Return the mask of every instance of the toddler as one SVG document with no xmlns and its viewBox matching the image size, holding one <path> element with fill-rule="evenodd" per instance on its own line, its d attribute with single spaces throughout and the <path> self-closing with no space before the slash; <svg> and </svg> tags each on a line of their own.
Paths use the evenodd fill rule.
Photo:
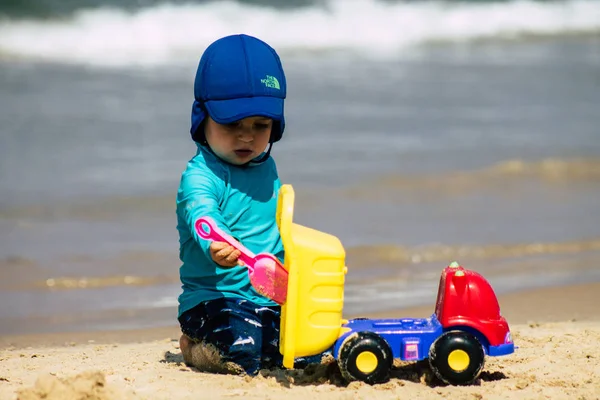
<svg viewBox="0 0 600 400">
<path fill-rule="evenodd" d="M 221 229 L 229 234 L 254 253 L 269 252 L 283 261 L 283 248 L 275 218 L 280 183 L 275 162 L 270 155 L 272 145 L 282 138 L 285 126 L 284 103 L 286 96 L 286 78 L 278 55 L 272 47 L 257 38 L 242 34 L 224 37 L 211 44 L 201 56 L 195 79 L 191 124 L 191 137 L 197 145 L 197 153 L 188 163 L 182 175 L 177 195 L 177 214 L 180 249 L 182 293 L 179 297 L 178 319 L 182 330 L 180 345 L 186 363 L 207 371 L 255 374 L 262 368 L 281 366 L 279 342 L 280 306 L 259 294 L 250 283 L 247 267 L 239 261 L 239 251 L 226 243 L 206 241 L 198 236 L 194 228 L 195 221 L 202 216 L 211 217 Z"/>
</svg>

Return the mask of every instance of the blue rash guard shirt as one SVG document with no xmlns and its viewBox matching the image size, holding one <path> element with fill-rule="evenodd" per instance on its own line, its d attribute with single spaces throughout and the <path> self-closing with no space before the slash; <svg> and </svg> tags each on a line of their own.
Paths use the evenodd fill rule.
<svg viewBox="0 0 600 400">
<path fill-rule="evenodd" d="M 271 157 L 262 163 L 237 166 L 224 162 L 203 146 L 199 145 L 196 156 L 191 159 L 182 175 L 177 195 L 177 228 L 179 233 L 182 292 L 179 297 L 178 316 L 204 301 L 220 298 L 230 298 L 245 299 L 262 306 L 272 306 L 277 304 L 258 293 L 251 284 L 246 266 L 221 267 L 211 259 L 209 248 L 211 241 L 203 239 L 197 235 L 194 226 L 197 219 L 203 216 L 211 217 L 222 230 L 236 238 L 247 248 L 256 254 L 263 252 L 271 253 L 283 261 L 284 251 L 276 221 L 277 196 L 280 185 L 275 162 Z"/>
</svg>

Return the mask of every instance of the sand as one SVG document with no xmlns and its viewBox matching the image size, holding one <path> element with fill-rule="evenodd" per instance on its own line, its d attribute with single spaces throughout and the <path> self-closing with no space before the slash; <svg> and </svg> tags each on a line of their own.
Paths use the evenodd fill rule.
<svg viewBox="0 0 600 400">
<path fill-rule="evenodd" d="M 178 347 L 178 331 L 175 327 L 148 331 L 140 337 L 139 332 L 107 332 L 9 337 L 0 339 L 0 399 L 19 400 L 58 399 L 64 400 L 159 399 L 312 399 L 443 399 L 600 399 L 600 312 L 597 308 L 600 298 L 600 284 L 584 284 L 560 288 L 548 288 L 500 296 L 501 307 L 511 326 L 517 350 L 514 354 L 502 357 L 488 357 L 480 378 L 472 386 L 450 386 L 442 384 L 433 377 L 426 362 L 396 364 L 389 383 L 372 386 L 357 382 L 348 384 L 342 380 L 334 360 L 326 360 L 320 365 L 312 365 L 304 370 L 261 371 L 257 378 L 203 373 L 185 365 Z M 431 311 L 427 307 L 393 312 L 398 316 L 425 316 Z"/>
</svg>

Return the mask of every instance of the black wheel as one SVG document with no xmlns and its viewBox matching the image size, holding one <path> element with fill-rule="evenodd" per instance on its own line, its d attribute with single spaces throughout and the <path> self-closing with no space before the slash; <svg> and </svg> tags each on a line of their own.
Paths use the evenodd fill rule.
<svg viewBox="0 0 600 400">
<path fill-rule="evenodd" d="M 343 344 L 338 358 L 338 362 L 342 376 L 348 381 L 358 380 L 369 384 L 382 383 L 389 380 L 389 375 L 393 362 L 393 356 L 388 344 L 381 336 L 370 332 L 360 332 L 350 336 Z"/>
<path fill-rule="evenodd" d="M 485 354 L 482 346 L 478 339 L 470 333 L 462 331 L 451 331 L 445 333 L 436 340 L 431 347 L 429 353 L 429 363 L 436 376 L 445 383 L 453 385 L 464 385 L 472 383 L 479 375 L 484 365 L 484 360 Z"/>
</svg>

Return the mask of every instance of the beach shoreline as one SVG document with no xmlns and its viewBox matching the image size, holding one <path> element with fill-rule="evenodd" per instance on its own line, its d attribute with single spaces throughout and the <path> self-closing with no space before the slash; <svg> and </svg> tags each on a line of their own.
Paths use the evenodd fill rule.
<svg viewBox="0 0 600 400">
<path fill-rule="evenodd" d="M 546 287 L 512 292 L 498 295 L 502 315 L 507 319 L 510 325 L 546 322 L 577 321 L 591 321 L 600 320 L 600 312 L 595 305 L 600 304 L 600 282 L 594 282 L 573 285 Z M 92 343 L 101 344 L 114 344 L 141 343 L 158 340 L 179 338 L 180 331 L 176 321 L 176 310 L 173 310 L 173 324 L 169 326 L 135 329 L 80 331 L 9 335 L 0 335 L 0 350 L 13 349 L 21 349 L 29 347 L 52 347 L 69 346 Z M 432 298 L 432 304 L 414 307 L 400 308 L 391 311 L 343 316 L 348 319 L 359 317 L 380 318 L 429 317 L 434 311 L 434 298 Z"/>
<path fill-rule="evenodd" d="M 0 217 L 0 400 L 229 399 L 351 400 L 358 399 L 600 399 L 600 142 L 598 138 L 600 92 L 596 88 L 600 61 L 597 13 L 600 3 L 583 0 L 561 2 L 469 1 L 456 4 L 395 1 L 354 3 L 340 0 L 304 1 L 239 0 L 236 4 L 116 1 L 110 9 L 88 9 L 90 1 L 47 2 L 47 18 L 28 2 L 0 9 L 6 16 L 0 23 Z M 297 194 L 294 222 L 337 236 L 345 247 L 348 272 L 344 285 L 344 318 L 427 318 L 433 313 L 440 269 L 453 260 L 484 275 L 495 290 L 518 350 L 512 355 L 488 358 L 482 376 L 471 387 L 446 386 L 434 380 L 426 362 L 395 366 L 388 384 L 341 383 L 337 364 L 324 364 L 301 371 L 262 371 L 257 379 L 201 373 L 184 365 L 178 346 L 177 297 L 181 292 L 174 198 L 182 171 L 197 149 L 189 134 L 191 87 L 201 50 L 225 31 L 256 33 L 281 52 L 289 84 L 285 139 L 273 151 L 281 181 L 293 185 Z M 307 22 L 317 22 L 316 29 L 306 30 Z"/>
<path fill-rule="evenodd" d="M 300 399 L 309 396 L 315 399 L 325 398 L 338 400 L 360 398 L 392 399 L 407 396 L 429 399 L 446 398 L 472 399 L 479 398 L 598 398 L 600 394 L 600 350 L 596 344 L 600 339 L 600 312 L 595 306 L 600 299 L 600 282 L 560 287 L 554 287 L 511 293 L 499 296 L 502 313 L 508 319 L 517 349 L 515 353 L 504 357 L 488 357 L 480 379 L 470 386 L 445 386 L 433 378 L 426 362 L 396 366 L 388 383 L 372 386 L 357 382 L 349 383 L 341 382 L 336 363 L 324 364 L 301 371 L 292 370 L 264 371 L 256 378 L 207 374 L 184 365 L 178 345 L 179 329 L 175 326 L 142 330 L 65 333 L 0 337 L 0 398 L 25 400 L 47 398 L 78 399 L 82 390 L 100 400 L 123 399 L 260 398 Z M 433 307 L 416 307 L 368 317 L 430 316 Z"/>
</svg>

